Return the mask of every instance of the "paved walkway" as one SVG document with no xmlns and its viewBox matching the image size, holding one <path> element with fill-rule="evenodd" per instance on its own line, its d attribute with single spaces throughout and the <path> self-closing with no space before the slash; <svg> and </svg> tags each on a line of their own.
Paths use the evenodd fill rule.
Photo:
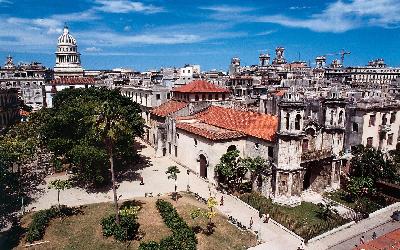
<svg viewBox="0 0 400 250">
<path fill-rule="evenodd" d="M 222 195 L 224 198 L 224 205 L 218 208 L 224 215 L 233 217 L 248 227 L 252 216 L 253 222 L 252 231 L 261 231 L 260 237 L 264 243 L 256 249 L 285 250 L 297 249 L 301 242 L 299 239 L 272 223 L 261 223 L 256 210 L 234 197 L 223 194 L 219 192 L 211 185 L 201 178 L 191 173 L 187 176 L 186 171 L 183 167 L 179 166 L 181 172 L 178 176 L 178 191 L 185 191 L 189 182 L 192 192 L 197 193 L 204 198 L 208 198 L 211 189 L 212 194 L 219 201 Z M 169 166 L 178 164 L 166 157 L 158 158 L 154 158 L 155 152 L 151 147 L 147 146 L 142 148 L 140 154 L 149 158 L 149 167 L 143 169 L 138 171 L 144 179 L 145 185 L 139 185 L 140 181 L 125 181 L 120 184 L 117 191 L 120 200 L 146 196 L 145 193 L 153 192 L 153 195 L 169 193 L 174 190 L 174 182 L 166 177 L 165 172 Z M 62 191 L 60 195 L 60 200 L 62 204 L 66 204 L 73 206 L 112 201 L 112 191 L 101 193 L 88 193 L 84 189 L 76 188 Z M 52 205 L 57 204 L 57 190 L 47 189 L 44 194 L 37 198 L 37 201 L 29 206 L 28 209 L 37 210 L 49 208 Z M 48 181 L 59 178 L 66 179 L 67 175 L 51 176 L 46 179 Z"/>
<path fill-rule="evenodd" d="M 340 249 L 339 247 L 342 243 L 354 238 L 358 238 L 365 233 L 379 227 L 384 224 L 386 224 L 391 220 L 390 215 L 396 210 L 400 210 L 400 205 L 397 205 L 375 216 L 362 220 L 359 222 L 354 224 L 348 228 L 344 229 L 319 240 L 315 242 L 308 244 L 308 249 L 312 250 L 331 249 Z M 396 222 L 395 221 L 394 226 L 399 226 L 400 228 L 400 223 Z"/>
</svg>

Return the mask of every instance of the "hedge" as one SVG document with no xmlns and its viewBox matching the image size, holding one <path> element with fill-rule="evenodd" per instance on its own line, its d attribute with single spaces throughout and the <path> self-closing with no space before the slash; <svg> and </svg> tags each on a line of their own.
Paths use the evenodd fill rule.
<svg viewBox="0 0 400 250">
<path fill-rule="evenodd" d="M 141 243 L 138 250 L 195 250 L 197 245 L 197 239 L 195 234 L 191 228 L 187 224 L 182 217 L 180 217 L 177 211 L 172 204 L 166 201 L 160 199 L 156 201 L 156 206 L 164 222 L 172 231 L 172 235 L 169 236 L 163 239 L 159 243 L 152 241 L 145 243 Z"/>
</svg>

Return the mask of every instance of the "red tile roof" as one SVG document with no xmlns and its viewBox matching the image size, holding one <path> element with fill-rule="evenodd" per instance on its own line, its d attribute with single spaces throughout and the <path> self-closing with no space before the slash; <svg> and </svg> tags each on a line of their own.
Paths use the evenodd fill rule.
<svg viewBox="0 0 400 250">
<path fill-rule="evenodd" d="M 227 93 L 231 92 L 228 89 L 220 87 L 216 85 L 203 80 L 197 80 L 177 88 L 172 89 L 173 92 L 188 93 L 208 93 L 212 92 L 213 93 Z"/>
<path fill-rule="evenodd" d="M 182 109 L 188 105 L 188 103 L 179 101 L 171 100 L 167 101 L 169 102 L 164 103 L 157 107 L 152 110 L 151 113 L 158 116 L 165 117 L 169 115 Z"/>
<path fill-rule="evenodd" d="M 397 229 L 389 233 L 379 237 L 377 239 L 369 241 L 353 249 L 354 250 L 359 250 L 363 249 L 367 250 L 394 249 L 400 249 L 400 229 Z"/>
<path fill-rule="evenodd" d="M 200 136 L 207 138 L 211 140 L 224 140 L 229 139 L 240 138 L 245 136 L 245 134 L 241 132 L 224 129 L 203 123 L 191 123 L 181 122 L 176 124 L 177 129 L 181 129 Z"/>
<path fill-rule="evenodd" d="M 216 106 L 211 106 L 206 110 L 196 115 L 196 118 L 200 121 L 214 126 L 231 130 L 239 132 L 258 138 L 270 141 L 274 141 L 278 126 L 278 119 L 276 116 L 248 111 L 241 111 L 229 108 L 218 107 Z"/>
<path fill-rule="evenodd" d="M 66 78 L 57 78 L 51 81 L 50 83 L 53 85 L 67 85 L 84 84 L 93 84 L 96 82 L 94 78 L 90 77 L 68 77 Z"/>
</svg>

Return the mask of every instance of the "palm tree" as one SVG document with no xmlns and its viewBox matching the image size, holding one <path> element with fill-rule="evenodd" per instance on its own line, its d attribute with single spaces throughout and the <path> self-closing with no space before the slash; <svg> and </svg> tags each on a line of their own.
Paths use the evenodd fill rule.
<svg viewBox="0 0 400 250">
<path fill-rule="evenodd" d="M 130 127 L 126 119 L 118 109 L 117 107 L 113 107 L 107 102 L 105 102 L 98 111 L 96 115 L 96 129 L 100 138 L 104 142 L 109 158 L 112 183 L 113 196 L 116 216 L 116 222 L 118 225 L 120 221 L 119 216 L 118 200 L 117 195 L 115 180 L 114 161 L 114 154 L 113 154 L 115 142 L 120 134 L 128 134 L 133 131 L 130 131 Z"/>
<path fill-rule="evenodd" d="M 175 189 L 174 193 L 175 201 L 177 200 L 177 174 L 181 172 L 180 171 L 178 167 L 176 166 L 170 166 L 169 168 L 168 166 L 168 170 L 164 173 L 168 174 L 168 179 L 172 179 L 175 180 Z"/>
</svg>

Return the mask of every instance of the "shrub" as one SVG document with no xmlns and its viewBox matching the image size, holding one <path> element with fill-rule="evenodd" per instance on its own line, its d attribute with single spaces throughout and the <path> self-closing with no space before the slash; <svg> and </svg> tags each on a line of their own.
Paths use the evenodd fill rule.
<svg viewBox="0 0 400 250">
<path fill-rule="evenodd" d="M 131 240 L 137 235 L 139 227 L 139 223 L 137 223 L 136 216 L 135 216 L 128 214 L 120 214 L 120 225 L 117 225 L 116 221 L 115 214 L 112 214 L 102 219 L 101 223 L 102 227 L 103 235 L 107 237 L 114 235 L 114 238 L 119 241 L 124 241 Z"/>
</svg>

